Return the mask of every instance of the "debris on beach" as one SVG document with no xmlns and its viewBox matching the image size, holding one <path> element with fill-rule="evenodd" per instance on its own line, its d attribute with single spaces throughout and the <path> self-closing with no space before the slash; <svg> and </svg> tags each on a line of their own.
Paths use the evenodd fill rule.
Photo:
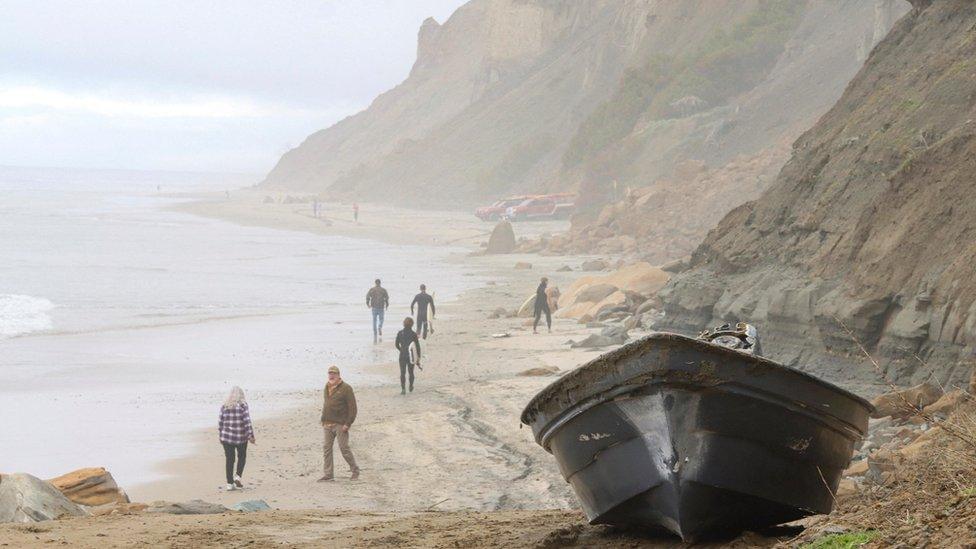
<svg viewBox="0 0 976 549">
<path fill-rule="evenodd" d="M 870 402 L 808 374 L 760 357 L 754 328 L 746 324 L 724 326 L 697 339 L 669 333 L 655 333 L 596 358 L 548 386 L 529 402 L 520 419 L 532 428 L 537 443 L 553 455 L 591 523 L 655 528 L 669 531 L 687 541 L 735 535 L 831 511 L 843 471 L 848 465 L 855 446 L 867 432 Z"/>
</svg>

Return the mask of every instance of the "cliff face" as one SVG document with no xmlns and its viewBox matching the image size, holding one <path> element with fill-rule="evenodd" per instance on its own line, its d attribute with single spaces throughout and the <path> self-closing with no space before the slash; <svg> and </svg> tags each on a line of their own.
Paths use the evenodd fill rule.
<svg viewBox="0 0 976 549">
<path fill-rule="evenodd" d="M 722 320 L 745 319 L 758 325 L 774 358 L 817 372 L 839 382 L 853 383 L 878 379 L 842 326 L 852 329 L 857 339 L 881 360 L 890 378 L 901 382 L 918 381 L 934 375 L 941 382 L 969 379 L 976 333 L 976 278 L 971 274 L 976 257 L 976 202 L 972 197 L 976 180 L 976 5 L 972 0 L 942 0 L 930 4 L 921 1 L 876 48 L 836 105 L 794 144 L 791 158 L 762 197 L 730 212 L 693 253 L 690 269 L 678 275 L 661 294 L 666 303 L 665 327 L 693 331 Z"/>
<path fill-rule="evenodd" d="M 328 193 L 335 197 L 464 206 L 512 192 L 581 189 L 590 204 L 607 201 L 615 179 L 618 187 L 680 188 L 684 162 L 698 162 L 713 170 L 760 155 L 770 156 L 763 164 L 780 164 L 791 141 L 835 100 L 872 45 L 903 10 L 901 0 L 684 0 L 596 0 L 588 2 L 559 2 L 552 0 L 471 0 L 441 25 L 430 19 L 420 29 L 417 61 L 407 81 L 377 98 L 368 109 L 312 136 L 281 158 L 264 185 Z M 690 221 L 699 227 L 690 239 L 696 241 L 726 210 L 754 196 L 765 185 L 752 173 L 721 184 L 744 189 L 709 204 L 708 214 Z M 680 211 L 683 197 L 672 203 Z"/>
</svg>

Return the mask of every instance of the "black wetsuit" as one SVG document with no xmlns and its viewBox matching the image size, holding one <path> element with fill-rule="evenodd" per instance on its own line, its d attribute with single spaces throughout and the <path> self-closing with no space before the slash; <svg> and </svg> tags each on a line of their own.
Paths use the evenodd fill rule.
<svg viewBox="0 0 976 549">
<path fill-rule="evenodd" d="M 416 295 L 411 305 L 411 313 L 413 314 L 415 305 L 417 305 L 416 320 L 416 331 L 424 339 L 426 339 L 429 326 L 427 314 L 428 304 L 432 316 L 436 314 L 433 297 L 425 292 L 421 292 Z"/>
<path fill-rule="evenodd" d="M 535 331 L 543 313 L 544 313 L 546 317 L 547 326 L 551 331 L 551 313 L 546 292 L 547 284 L 543 282 L 538 286 L 535 301 L 533 330 Z"/>
<path fill-rule="evenodd" d="M 398 332 L 395 341 L 395 346 L 399 353 L 399 361 L 401 376 L 401 388 L 404 393 L 406 389 L 407 374 L 409 371 L 409 388 L 412 392 L 414 383 L 414 364 L 410 358 L 410 344 L 416 345 L 417 361 L 419 362 L 421 354 L 418 336 L 412 329 L 405 328 Z"/>
</svg>

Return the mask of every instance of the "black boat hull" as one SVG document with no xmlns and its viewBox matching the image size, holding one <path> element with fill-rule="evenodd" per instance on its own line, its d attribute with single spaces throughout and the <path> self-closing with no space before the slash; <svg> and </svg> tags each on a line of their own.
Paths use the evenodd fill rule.
<svg viewBox="0 0 976 549">
<path fill-rule="evenodd" d="M 555 456 L 565 479 L 571 484 L 590 522 L 663 528 L 688 540 L 727 535 L 782 523 L 812 514 L 829 512 L 842 471 L 848 464 L 855 444 L 866 428 L 870 405 L 859 398 L 812 377 L 763 359 L 672 334 L 656 334 L 591 362 L 553 384 L 534 399 L 523 414 L 523 422 L 532 426 L 537 441 Z"/>
</svg>

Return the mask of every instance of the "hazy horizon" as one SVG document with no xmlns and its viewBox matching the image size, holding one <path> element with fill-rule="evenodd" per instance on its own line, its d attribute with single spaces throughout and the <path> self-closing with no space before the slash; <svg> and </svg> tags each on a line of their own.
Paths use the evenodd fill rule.
<svg viewBox="0 0 976 549">
<path fill-rule="evenodd" d="M 297 1 L 284 4 L 266 2 L 230 3 L 149 2 L 132 5 L 113 0 L 82 4 L 58 0 L 39 3 L 10 2 L 0 28 L 0 166 L 256 174 L 266 173 L 284 151 L 297 145 L 307 136 L 365 108 L 374 97 L 398 84 L 409 72 L 416 55 L 416 35 L 422 21 L 431 16 L 443 23 L 464 0 L 370 1 L 352 3 Z"/>
</svg>

